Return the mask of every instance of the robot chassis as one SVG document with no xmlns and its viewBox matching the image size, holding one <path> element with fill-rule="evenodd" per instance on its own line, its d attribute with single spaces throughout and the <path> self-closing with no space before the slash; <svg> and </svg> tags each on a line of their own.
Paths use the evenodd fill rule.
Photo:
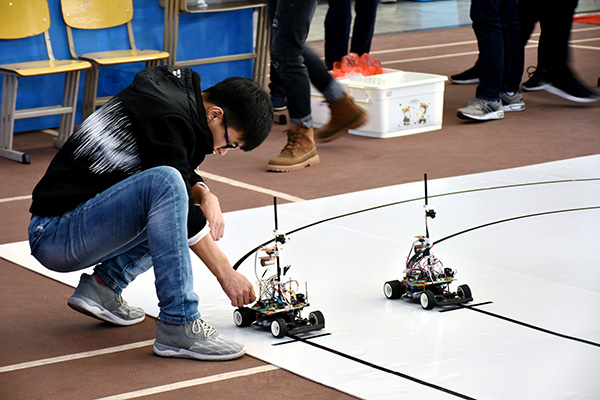
<svg viewBox="0 0 600 400">
<path fill-rule="evenodd" d="M 260 290 L 257 301 L 249 307 L 238 307 L 233 314 L 234 323 L 239 327 L 254 326 L 265 329 L 269 329 L 274 337 L 281 338 L 287 335 L 291 335 L 325 328 L 325 322 L 323 314 L 319 311 L 312 311 L 307 318 L 303 318 L 301 314 L 303 309 L 309 306 L 307 288 L 305 294 L 297 292 L 298 282 L 292 279 L 282 280 L 291 266 L 281 267 L 279 255 L 282 246 L 289 241 L 284 234 L 279 234 L 277 230 L 277 217 L 276 198 L 274 198 L 275 219 L 274 242 L 274 247 L 259 249 L 266 254 L 258 258 L 258 250 L 255 259 L 255 270 Z M 258 270 L 259 258 L 261 267 L 267 267 L 276 263 L 277 272 L 273 275 L 266 277 L 268 270 L 267 268 L 259 279 Z"/>
<path fill-rule="evenodd" d="M 384 284 L 384 294 L 389 299 L 406 298 L 419 301 L 423 309 L 429 310 L 438 305 L 442 306 L 469 302 L 473 300 L 470 288 L 465 284 L 458 286 L 456 292 L 451 291 L 450 285 L 455 279 L 456 271 L 449 268 L 445 268 L 441 262 L 431 251 L 432 245 L 429 239 L 429 232 L 427 226 L 427 218 L 435 218 L 436 214 L 433 208 L 428 205 L 427 196 L 427 175 L 425 173 L 425 214 L 426 236 L 416 236 L 417 240 L 412 245 L 407 260 L 403 279 L 389 281 Z"/>
</svg>

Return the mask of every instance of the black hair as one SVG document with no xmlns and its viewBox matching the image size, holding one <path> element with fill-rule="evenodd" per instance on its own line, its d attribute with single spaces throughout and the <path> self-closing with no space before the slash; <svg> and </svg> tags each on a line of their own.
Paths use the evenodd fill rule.
<svg viewBox="0 0 600 400">
<path fill-rule="evenodd" d="M 243 133 L 242 142 L 240 148 L 244 151 L 249 151 L 259 146 L 267 137 L 272 127 L 274 115 L 272 104 L 269 96 L 260 84 L 249 79 L 240 77 L 230 77 L 205 90 L 209 100 L 214 103 L 219 103 L 226 116 L 228 125 Z"/>
</svg>

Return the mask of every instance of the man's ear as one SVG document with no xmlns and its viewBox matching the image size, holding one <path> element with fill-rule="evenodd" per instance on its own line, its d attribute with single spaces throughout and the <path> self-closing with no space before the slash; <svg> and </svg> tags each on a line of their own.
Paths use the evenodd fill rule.
<svg viewBox="0 0 600 400">
<path fill-rule="evenodd" d="M 210 120 L 221 117 L 223 114 L 223 110 L 219 107 L 215 105 L 213 106 L 211 106 L 207 111 L 208 120 Z"/>
</svg>

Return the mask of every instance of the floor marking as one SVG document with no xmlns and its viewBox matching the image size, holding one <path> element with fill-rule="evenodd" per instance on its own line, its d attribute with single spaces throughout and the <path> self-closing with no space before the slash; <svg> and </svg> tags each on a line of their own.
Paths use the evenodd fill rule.
<svg viewBox="0 0 600 400">
<path fill-rule="evenodd" d="M 32 197 L 31 195 L 27 195 L 25 196 L 19 196 L 8 198 L 0 199 L 0 203 L 4 203 L 14 201 L 26 200 L 30 200 Z"/>
<path fill-rule="evenodd" d="M 291 338 L 304 343 L 339 356 L 346 358 L 372 368 L 394 375 L 437 390 L 465 399 L 470 399 L 474 400 L 474 398 L 468 396 L 429 382 L 424 381 L 406 374 L 380 366 L 336 350 L 310 341 L 306 339 L 293 335 L 287 335 Z"/>
<path fill-rule="evenodd" d="M 249 190 L 254 191 L 283 199 L 292 202 L 298 202 L 306 200 L 295 196 L 261 187 L 224 177 L 200 170 L 195 170 L 200 176 L 223 183 Z"/>
<path fill-rule="evenodd" d="M 100 398 L 95 400 L 125 400 L 154 395 L 171 391 L 181 389 L 212 383 L 226 380 L 258 374 L 271 371 L 279 370 L 278 367 L 271 365 L 265 365 L 263 366 L 251 368 L 213 375 L 201 378 L 193 379 L 154 387 L 111 396 Z"/>
<path fill-rule="evenodd" d="M 459 304 L 458 306 L 461 308 L 466 308 L 470 310 L 474 311 L 490 316 L 501 319 L 508 322 L 514 323 L 519 325 L 546 333 L 563 338 L 576 341 L 597 347 L 600 347 L 600 343 L 598 343 L 584 339 L 576 337 L 563 334 L 543 328 L 530 324 L 514 319 L 497 314 L 487 311 L 476 308 L 466 305 Z"/>
<path fill-rule="evenodd" d="M 124 345 L 89 351 L 85 352 L 77 353 L 32 361 L 0 367 L 0 373 L 10 372 L 25 369 L 75 360 L 120 352 L 153 345 L 154 339 L 150 340 L 142 341 Z"/>
<path fill-rule="evenodd" d="M 52 135 L 53 136 L 58 136 L 58 131 L 53 129 L 43 129 L 45 130 L 41 130 L 41 132 Z"/>
</svg>

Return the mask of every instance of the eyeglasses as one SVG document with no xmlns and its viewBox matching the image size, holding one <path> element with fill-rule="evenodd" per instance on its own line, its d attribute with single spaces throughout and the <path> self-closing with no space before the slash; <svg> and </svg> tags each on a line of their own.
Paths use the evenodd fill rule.
<svg viewBox="0 0 600 400">
<path fill-rule="evenodd" d="M 223 149 L 237 149 L 239 146 L 239 144 L 234 144 L 230 143 L 228 134 L 227 123 L 225 113 L 223 113 L 223 122 L 225 129 L 225 135 L 226 145 L 221 147 Z M 217 106 L 222 108 L 217 102 L 216 104 Z"/>
</svg>

